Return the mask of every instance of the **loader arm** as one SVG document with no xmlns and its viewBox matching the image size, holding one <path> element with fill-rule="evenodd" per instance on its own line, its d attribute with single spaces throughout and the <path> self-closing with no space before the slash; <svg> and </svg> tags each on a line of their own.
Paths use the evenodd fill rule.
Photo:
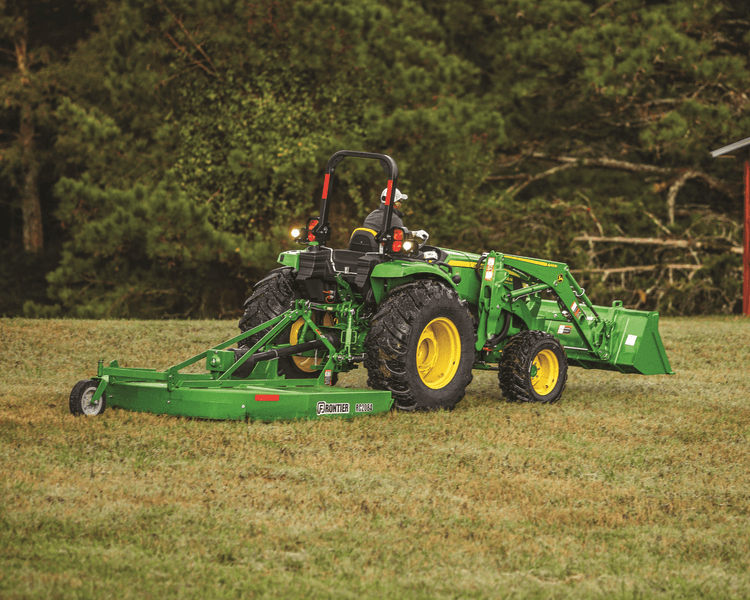
<svg viewBox="0 0 750 600">
<path fill-rule="evenodd" d="M 493 339 L 502 330 L 510 314 L 521 320 L 527 329 L 546 331 L 560 340 L 573 364 L 587 368 L 600 368 L 648 374 L 672 373 L 658 330 L 658 314 L 624 309 L 621 302 L 615 302 L 612 307 L 596 307 L 590 300 L 564 263 L 492 252 L 483 257 L 484 262 L 478 306 L 479 318 L 476 350 L 488 352 L 494 349 Z M 540 292 L 551 292 L 557 302 L 540 299 Z M 521 285 L 510 285 L 514 277 Z"/>
</svg>

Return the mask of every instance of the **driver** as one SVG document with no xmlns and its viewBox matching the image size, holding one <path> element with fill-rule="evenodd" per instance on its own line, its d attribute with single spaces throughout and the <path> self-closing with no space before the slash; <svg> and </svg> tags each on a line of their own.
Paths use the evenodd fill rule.
<svg viewBox="0 0 750 600">
<path fill-rule="evenodd" d="M 386 208 L 385 201 L 387 193 L 387 188 L 382 191 L 380 198 L 380 206 L 366 217 L 363 227 L 377 232 L 382 229 L 386 215 Z M 408 199 L 407 195 L 401 193 L 399 189 L 396 189 L 393 195 L 393 202 L 394 208 L 391 220 L 391 226 L 404 228 L 403 219 L 403 214 L 400 210 L 402 201 Z"/>
<path fill-rule="evenodd" d="M 385 201 L 387 193 L 387 188 L 382 191 L 380 198 L 380 206 L 368 215 L 363 223 L 363 227 L 378 232 L 382 229 L 386 215 L 386 208 Z M 391 227 L 397 227 L 402 228 L 409 232 L 403 222 L 403 214 L 400 210 L 402 202 L 408 198 L 407 194 L 402 194 L 399 189 L 395 189 L 393 196 L 393 202 L 394 208 L 391 220 Z M 411 232 L 425 241 L 429 236 L 425 231 L 421 230 Z"/>
</svg>

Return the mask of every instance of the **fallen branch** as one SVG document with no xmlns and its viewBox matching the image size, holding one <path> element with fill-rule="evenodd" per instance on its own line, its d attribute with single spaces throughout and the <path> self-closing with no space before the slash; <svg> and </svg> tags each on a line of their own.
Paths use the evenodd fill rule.
<svg viewBox="0 0 750 600">
<path fill-rule="evenodd" d="M 670 175 L 679 170 L 675 168 L 659 167 L 651 165 L 635 163 L 608 158 L 584 158 L 565 156 L 550 156 L 543 153 L 535 152 L 530 156 L 542 160 L 546 160 L 587 167 L 594 167 L 607 168 L 632 172 L 640 172 Z"/>
<path fill-rule="evenodd" d="M 512 196 L 516 195 L 523 189 L 533 182 L 546 178 L 558 172 L 570 169 L 576 166 L 573 164 L 564 164 L 553 168 L 552 168 L 544 172 L 530 177 L 522 183 L 511 186 L 507 191 Z"/>
<path fill-rule="evenodd" d="M 534 152 L 529 156 L 536 159 L 562 163 L 559 167 L 554 167 L 536 175 L 527 175 L 528 179 L 522 183 L 510 187 L 508 192 L 513 196 L 532 183 L 568 169 L 576 167 L 601 168 L 620 170 L 628 172 L 654 174 L 673 177 L 678 174 L 677 180 L 670 187 L 667 200 L 670 223 L 674 222 L 675 205 L 677 193 L 689 179 L 699 179 L 710 187 L 728 195 L 732 196 L 732 187 L 727 183 L 698 170 L 669 167 L 660 167 L 652 165 L 635 163 L 603 157 L 599 158 L 593 158 L 562 156 L 552 156 L 539 152 Z M 524 175 L 500 176 L 487 176 L 484 180 L 491 181 L 500 180 L 508 178 L 520 178 Z"/>
<path fill-rule="evenodd" d="M 697 173 L 692 171 L 688 171 L 679 176 L 676 181 L 669 188 L 667 199 L 667 207 L 669 223 L 673 225 L 675 221 L 675 212 L 676 198 L 679 191 L 691 177 L 697 177 Z"/>
<path fill-rule="evenodd" d="M 638 238 L 623 236 L 606 237 L 600 236 L 591 236 L 587 235 L 574 237 L 574 241 L 587 242 L 616 243 L 667 246 L 696 249 L 714 249 L 717 247 L 709 243 L 695 240 L 665 240 L 657 238 Z M 722 243 L 722 247 L 726 247 L 726 251 L 742 255 L 743 253 L 743 248 L 739 246 L 728 246 Z"/>
<path fill-rule="evenodd" d="M 606 276 L 617 274 L 646 272 L 667 269 L 680 269 L 694 271 L 701 269 L 703 265 L 683 264 L 658 264 L 654 265 L 644 265 L 627 267 L 613 268 L 578 269 L 571 269 L 571 273 L 592 273 L 603 274 Z"/>
</svg>

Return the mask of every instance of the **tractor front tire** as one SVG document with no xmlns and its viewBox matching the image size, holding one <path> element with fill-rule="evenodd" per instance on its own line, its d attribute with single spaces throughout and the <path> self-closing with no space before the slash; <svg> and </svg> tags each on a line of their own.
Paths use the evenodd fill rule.
<svg viewBox="0 0 750 600">
<path fill-rule="evenodd" d="M 102 414 L 106 408 L 106 402 L 105 395 L 102 395 L 96 403 L 90 403 L 99 385 L 97 381 L 91 380 L 81 380 L 72 389 L 69 399 L 69 409 L 72 414 L 76 416 L 84 415 L 89 416 L 96 416 Z"/>
<path fill-rule="evenodd" d="M 282 267 L 271 272 L 254 286 L 252 295 L 244 302 L 244 313 L 238 324 L 240 331 L 244 332 L 276 317 L 291 309 L 295 300 L 303 296 L 297 291 L 292 267 Z M 306 379 L 319 377 L 322 371 L 312 368 L 322 361 L 322 357 L 288 356 L 278 359 L 277 372 L 289 379 Z M 296 345 L 301 324 L 298 320 L 276 338 L 275 342 L 281 344 L 290 343 Z M 261 339 L 265 332 L 260 332 L 242 341 L 240 345 L 250 348 Z M 333 386 L 337 380 L 337 374 L 333 374 Z"/>
<path fill-rule="evenodd" d="M 398 287 L 380 304 L 377 314 L 372 318 L 370 330 L 365 341 L 365 366 L 368 371 L 368 384 L 371 388 L 390 391 L 394 399 L 394 406 L 401 410 L 421 410 L 452 409 L 464 397 L 466 388 L 472 380 L 472 370 L 474 365 L 476 336 L 474 324 L 468 305 L 453 289 L 433 280 L 418 280 Z"/>
<path fill-rule="evenodd" d="M 551 335 L 541 331 L 523 331 L 512 337 L 503 349 L 499 373 L 499 384 L 504 397 L 510 401 L 552 403 L 560 399 L 566 385 L 568 365 L 564 350 L 558 340 Z"/>
</svg>

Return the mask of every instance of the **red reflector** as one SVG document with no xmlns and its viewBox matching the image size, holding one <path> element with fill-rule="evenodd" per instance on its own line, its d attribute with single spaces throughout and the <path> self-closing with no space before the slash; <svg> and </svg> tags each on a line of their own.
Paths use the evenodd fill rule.
<svg viewBox="0 0 750 600">
<path fill-rule="evenodd" d="M 403 240 L 404 232 L 403 230 L 399 229 L 395 229 L 393 233 L 393 239 L 396 240 Z"/>
<path fill-rule="evenodd" d="M 327 197 L 329 186 L 330 178 L 330 174 L 326 174 L 325 176 L 323 192 L 322 197 L 323 199 L 327 199 Z"/>
<path fill-rule="evenodd" d="M 279 401 L 280 396 L 278 394 L 274 395 L 270 394 L 256 394 L 255 397 L 255 401 Z"/>
<path fill-rule="evenodd" d="M 392 244 L 392 248 L 393 252 L 400 252 L 404 243 L 401 241 L 394 241 Z"/>
<path fill-rule="evenodd" d="M 389 179 L 387 186 L 387 192 L 386 196 L 385 203 L 386 206 L 390 205 L 391 201 L 392 189 L 393 181 Z"/>
<path fill-rule="evenodd" d="M 316 239 L 315 235 L 312 233 L 312 229 L 313 229 L 318 225 L 319 221 L 319 220 L 315 219 L 311 219 L 308 224 L 308 230 L 309 232 L 307 238 L 308 241 L 311 242 L 315 241 Z"/>
</svg>

